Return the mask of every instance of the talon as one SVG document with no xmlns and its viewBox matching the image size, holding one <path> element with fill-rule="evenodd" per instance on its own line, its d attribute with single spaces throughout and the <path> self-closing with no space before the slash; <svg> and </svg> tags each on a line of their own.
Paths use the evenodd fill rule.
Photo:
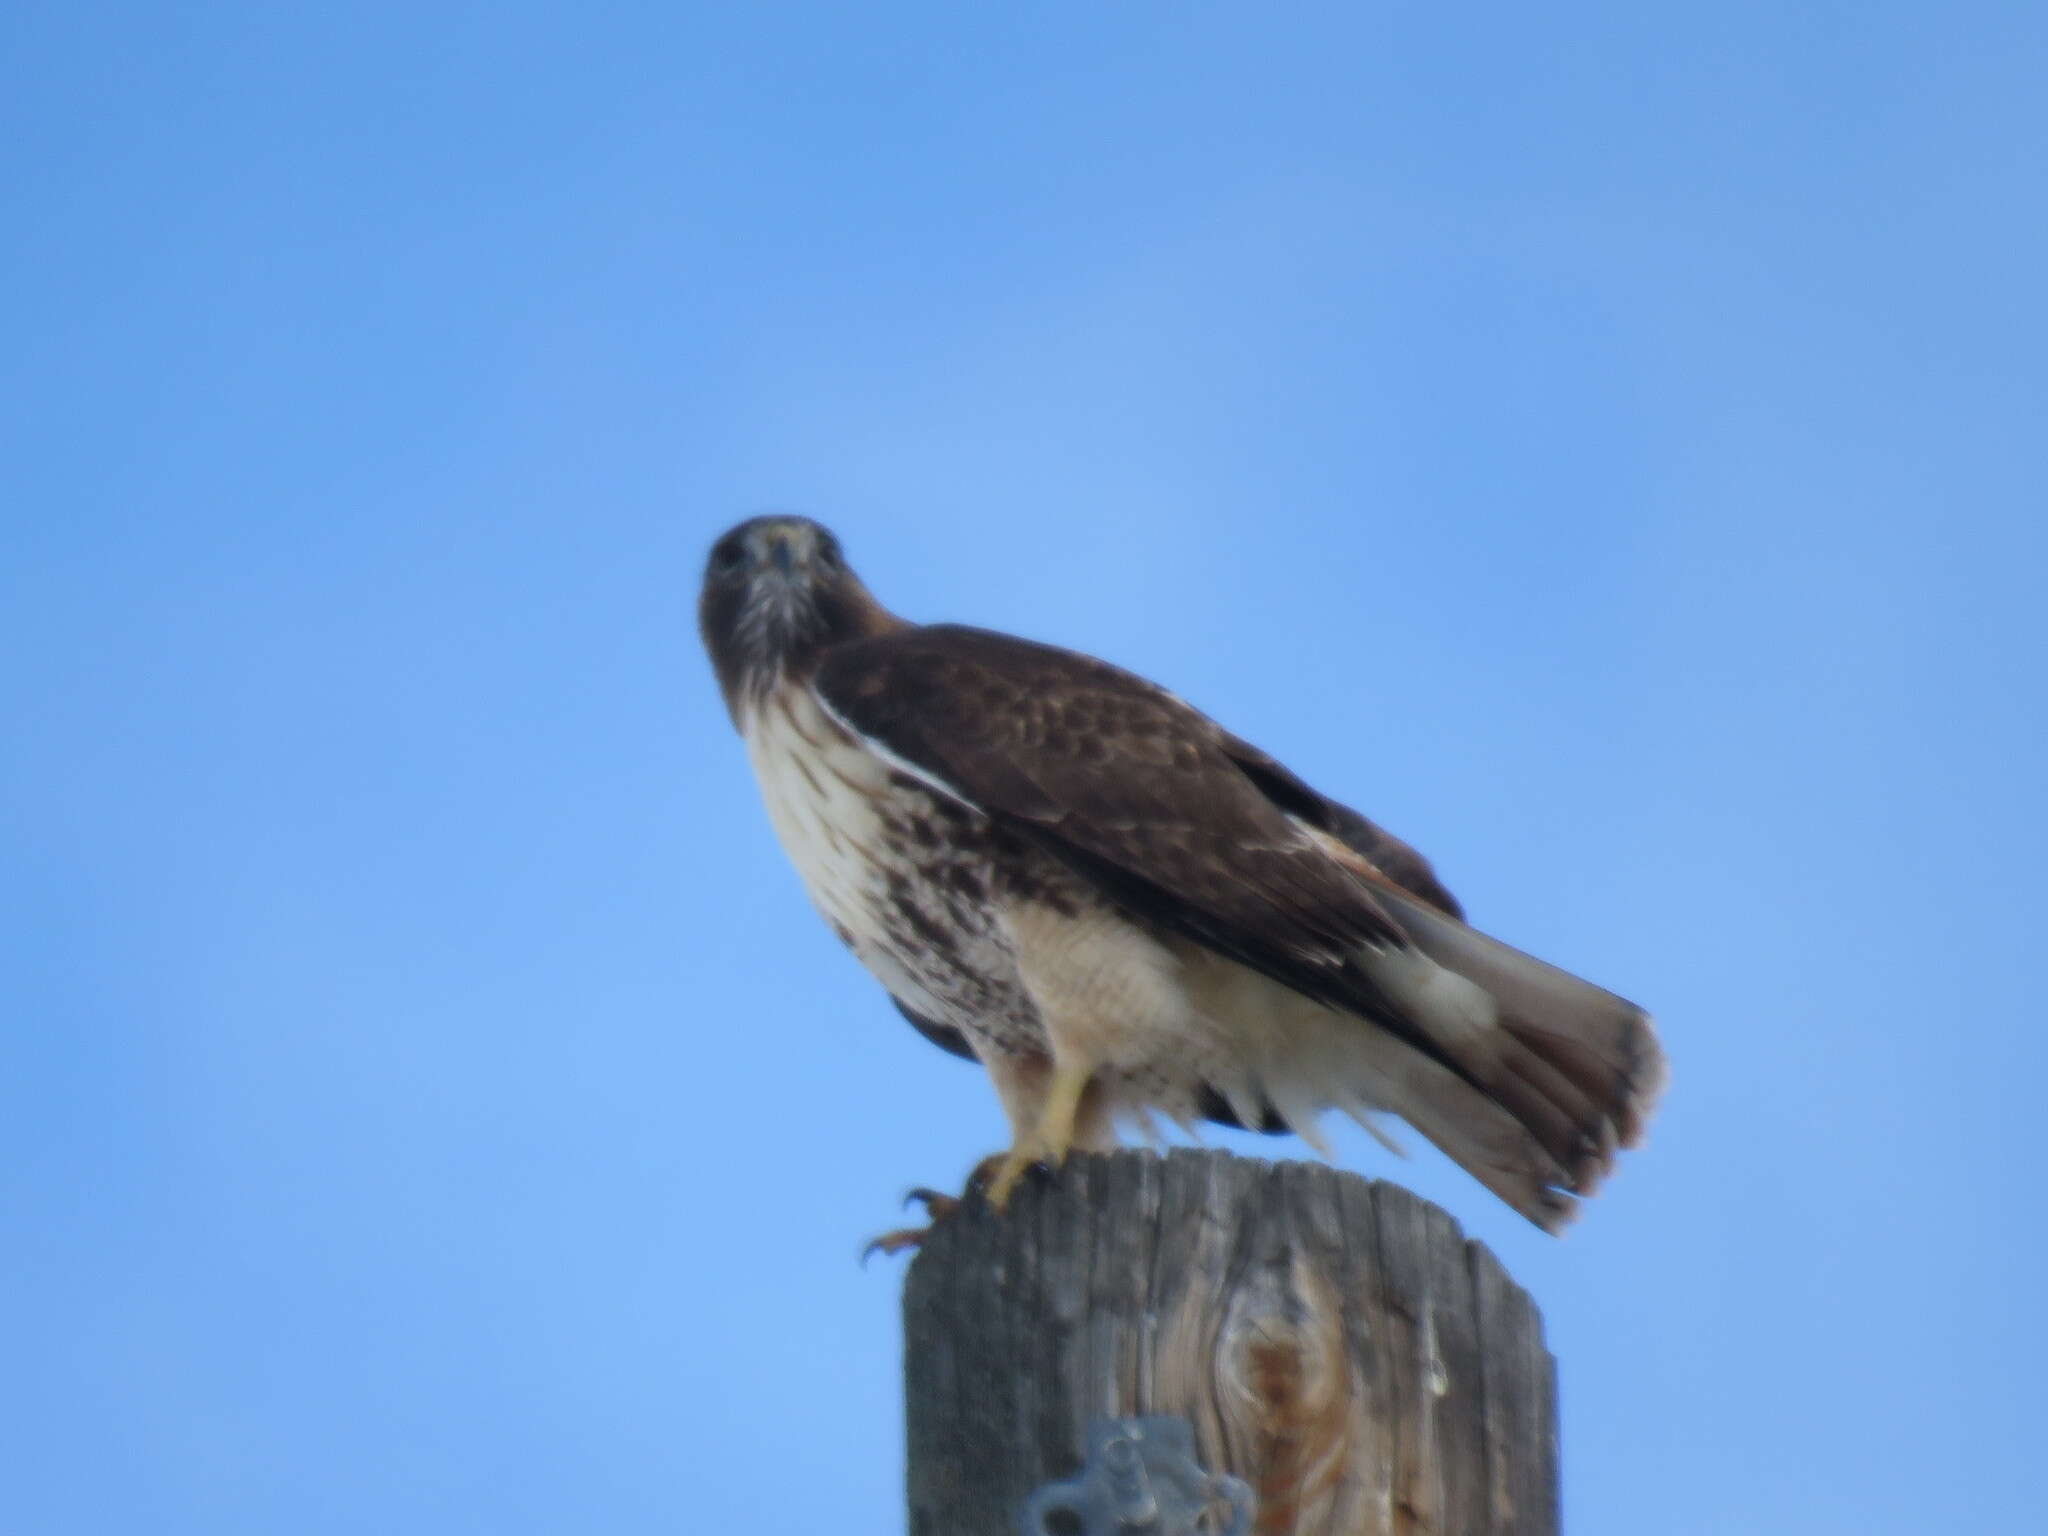
<svg viewBox="0 0 2048 1536">
<path fill-rule="evenodd" d="M 963 1198 L 948 1195 L 926 1187 L 914 1187 L 906 1193 L 903 1204 L 906 1208 L 914 1202 L 923 1204 L 928 1220 L 926 1226 L 900 1228 L 883 1233 L 865 1246 L 860 1256 L 863 1266 L 878 1252 L 891 1256 L 920 1246 L 928 1236 L 933 1226 L 956 1215 L 963 1203 Z M 982 1169 L 979 1165 L 969 1182 L 969 1191 L 974 1189 L 974 1179 L 981 1175 Z"/>
<path fill-rule="evenodd" d="M 929 1233 L 930 1227 L 896 1229 L 876 1237 L 863 1248 L 860 1261 L 864 1268 L 877 1252 L 892 1257 L 897 1254 L 920 1246 Z"/>
</svg>

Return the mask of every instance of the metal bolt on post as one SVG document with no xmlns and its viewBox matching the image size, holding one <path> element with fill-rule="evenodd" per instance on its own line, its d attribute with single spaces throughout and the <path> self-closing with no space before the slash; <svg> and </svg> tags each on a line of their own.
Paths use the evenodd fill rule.
<svg viewBox="0 0 2048 1536">
<path fill-rule="evenodd" d="M 1240 1479 L 1206 1473 L 1195 1461 L 1193 1428 L 1186 1420 L 1166 1415 L 1095 1422 L 1089 1429 L 1089 1458 L 1077 1479 L 1043 1486 L 1027 1501 L 1021 1521 L 1022 1536 L 1055 1536 L 1050 1517 L 1065 1510 L 1078 1521 L 1078 1536 L 1209 1536 L 1246 1536 L 1251 1527 L 1253 1500 L 1250 1488 Z M 1227 1504 L 1231 1523 L 1205 1530 L 1200 1521 Z"/>
</svg>

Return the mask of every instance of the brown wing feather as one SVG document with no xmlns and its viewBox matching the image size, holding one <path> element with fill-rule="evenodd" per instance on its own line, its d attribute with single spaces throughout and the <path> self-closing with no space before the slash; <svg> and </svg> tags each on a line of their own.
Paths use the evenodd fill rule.
<svg viewBox="0 0 2048 1536">
<path fill-rule="evenodd" d="M 1350 807 L 1321 794 L 1272 757 L 1251 744 L 1218 729 L 1226 752 L 1268 799 L 1305 822 L 1336 837 L 1367 859 L 1377 871 L 1397 886 L 1451 916 L 1463 920 L 1463 907 L 1440 881 L 1428 860 L 1418 851 Z"/>
<path fill-rule="evenodd" d="M 1355 810 L 1316 791 L 1277 760 L 1143 680 L 1093 659 L 986 632 L 936 625 L 919 635 L 966 635 L 979 671 L 986 666 L 987 641 L 1000 642 L 1005 673 L 1014 679 L 1020 660 L 1042 670 L 1050 657 L 1061 677 L 1079 671 L 1091 688 L 1110 687 L 1121 697 L 1135 693 L 1148 707 L 1163 704 L 1199 740 L 1213 743 L 1271 806 L 1333 836 L 1369 861 L 1376 876 L 1451 916 L 1462 918 L 1462 909 L 1421 854 Z M 862 700 L 878 700 L 897 685 L 892 660 L 866 650 L 832 671 L 831 682 Z M 1287 1130 L 1286 1122 L 1270 1107 L 1259 1122 L 1248 1127 L 1220 1093 L 1205 1087 L 1198 1096 L 1200 1116 L 1228 1126 L 1279 1135 Z M 897 1006 L 926 1037 L 955 1055 L 972 1056 L 960 1036 L 917 1016 L 897 998 Z M 856 722 L 904 756 L 902 746 L 883 737 L 884 716 L 908 715 L 909 709 L 888 710 L 869 703 Z M 931 688 L 963 671 L 920 659 L 906 666 Z M 1051 736 L 1042 722 L 1018 731 L 1044 741 Z M 850 704 L 847 698 L 835 698 L 835 708 Z"/>
<path fill-rule="evenodd" d="M 931 626 L 848 644 L 830 654 L 813 680 L 820 697 L 853 728 L 1095 879 L 1126 906 L 1313 996 L 1399 1024 L 1355 962 L 1360 947 L 1401 948 L 1409 941 L 1363 881 L 1300 829 L 1232 754 L 1250 750 L 1191 707 L 1140 678 L 1095 659 L 994 633 L 958 626 Z"/>
</svg>

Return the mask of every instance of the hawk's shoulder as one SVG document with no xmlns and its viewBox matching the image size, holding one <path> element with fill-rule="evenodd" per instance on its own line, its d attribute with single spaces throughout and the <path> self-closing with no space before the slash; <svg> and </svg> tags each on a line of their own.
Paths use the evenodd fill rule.
<svg viewBox="0 0 2048 1536">
<path fill-rule="evenodd" d="M 851 725 L 962 795 L 969 783 L 996 795 L 1007 814 L 1051 822 L 1069 819 L 1082 789 L 1108 798 L 1114 776 L 1149 775 L 1181 792 L 1206 791 L 1184 809 L 1233 810 L 1273 828 L 1272 810 L 1338 838 L 1394 884 L 1451 916 L 1463 917 L 1461 906 L 1419 852 L 1349 806 L 1322 794 L 1266 752 L 1231 733 L 1163 687 L 1096 657 L 964 624 L 912 627 L 834 648 L 814 680 L 823 701 Z M 1129 816 L 1133 808 L 1103 805 L 1105 814 Z"/>
</svg>

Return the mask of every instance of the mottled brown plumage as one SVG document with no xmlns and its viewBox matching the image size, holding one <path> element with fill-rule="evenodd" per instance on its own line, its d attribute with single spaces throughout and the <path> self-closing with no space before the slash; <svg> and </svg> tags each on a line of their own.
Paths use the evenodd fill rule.
<svg viewBox="0 0 2048 1536">
<path fill-rule="evenodd" d="M 907 624 L 880 607 L 846 568 L 829 533 L 800 519 L 744 523 L 715 548 L 703 606 L 705 638 L 783 838 L 821 909 L 927 1037 L 988 1067 L 1017 1133 L 997 1193 L 1035 1156 L 1056 1162 L 1069 1145 L 1107 1145 L 1116 1119 L 1160 1111 L 1313 1136 L 1320 1109 L 1398 1112 L 1531 1220 L 1555 1229 L 1639 1134 L 1662 1075 L 1662 1055 L 1640 1009 L 1474 931 L 1421 855 L 1161 688 L 1097 659 L 979 629 Z"/>
<path fill-rule="evenodd" d="M 996 821 L 1032 837 L 1076 871 L 1114 890 L 1122 902 L 1281 979 L 1337 1001 L 1346 994 L 1345 974 L 1361 944 L 1405 944 L 1405 937 L 1359 878 L 1312 848 L 1301 831 L 1229 754 L 1225 733 L 1170 694 L 1101 661 L 996 633 L 938 624 L 835 647 L 821 663 L 813 685 L 830 710 L 859 733 L 944 783 Z"/>
</svg>

